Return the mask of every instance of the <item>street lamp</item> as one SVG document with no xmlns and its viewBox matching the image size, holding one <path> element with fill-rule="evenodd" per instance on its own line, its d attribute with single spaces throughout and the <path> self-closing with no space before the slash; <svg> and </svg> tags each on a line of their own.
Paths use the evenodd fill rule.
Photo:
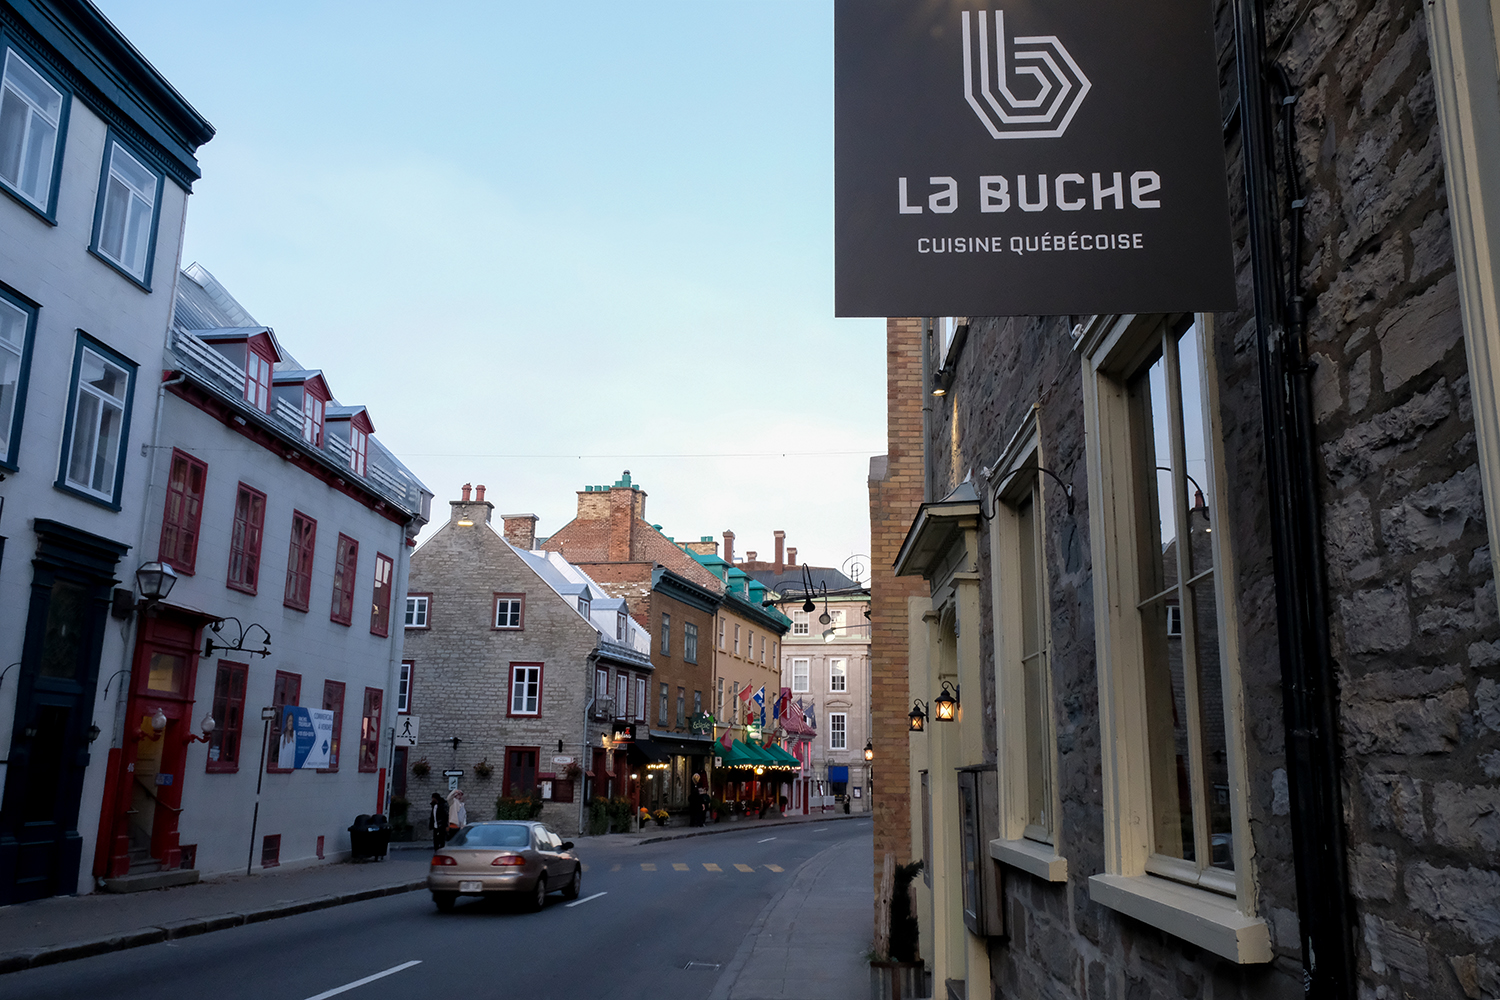
<svg viewBox="0 0 1500 1000">
<path fill-rule="evenodd" d="M 913 708 L 908 715 L 909 721 L 909 731 L 914 732 L 924 732 L 927 715 L 927 706 L 919 699 L 914 699 Z"/>
<path fill-rule="evenodd" d="M 950 722 L 955 720 L 957 710 L 960 704 L 958 687 L 950 685 L 945 679 L 942 683 L 941 693 L 932 701 L 937 721 L 944 722 Z"/>
<path fill-rule="evenodd" d="M 148 606 L 166 599 L 176 582 L 177 575 L 170 565 L 158 561 L 143 564 L 135 573 L 137 586 Z"/>
<path fill-rule="evenodd" d="M 867 762 L 873 761 L 874 755 L 873 745 L 871 740 L 868 740 L 863 752 L 864 758 Z"/>
</svg>

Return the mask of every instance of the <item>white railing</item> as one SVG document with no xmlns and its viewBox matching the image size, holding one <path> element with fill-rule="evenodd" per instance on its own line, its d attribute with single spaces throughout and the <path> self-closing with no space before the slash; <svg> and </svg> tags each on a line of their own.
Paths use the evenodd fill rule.
<svg viewBox="0 0 1500 1000">
<path fill-rule="evenodd" d="M 226 382 L 228 386 L 243 394 L 245 382 L 245 372 L 235 366 L 216 350 L 198 338 L 183 331 L 177 331 L 177 346 L 195 361 L 203 365 Z"/>
</svg>

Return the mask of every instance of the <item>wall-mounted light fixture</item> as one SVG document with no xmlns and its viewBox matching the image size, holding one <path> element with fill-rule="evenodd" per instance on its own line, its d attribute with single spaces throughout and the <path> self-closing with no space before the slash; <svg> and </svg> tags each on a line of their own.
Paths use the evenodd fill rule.
<svg viewBox="0 0 1500 1000">
<path fill-rule="evenodd" d="M 205 635 L 203 658 L 211 658 L 215 650 L 253 655 L 269 656 L 271 637 L 267 629 L 255 622 L 245 627 L 238 619 L 231 616 L 217 620 L 210 626 L 214 635 L 220 635 L 226 622 L 234 622 L 239 631 L 239 635 L 233 642 L 226 645 L 215 643 L 212 637 Z M 252 630 L 260 630 L 264 636 L 261 649 L 245 649 L 245 643 Z"/>
<path fill-rule="evenodd" d="M 921 732 L 925 730 L 925 723 L 927 716 L 927 705 L 919 699 L 914 699 L 912 711 L 908 714 L 909 724 L 909 731 L 914 732 Z"/>
<path fill-rule="evenodd" d="M 866 762 L 873 761 L 874 755 L 872 740 L 867 740 L 867 742 L 863 752 Z"/>
<path fill-rule="evenodd" d="M 136 587 L 142 597 L 138 603 L 133 593 L 125 588 L 117 589 L 113 592 L 111 613 L 116 619 L 129 620 L 137 610 L 142 610 L 149 614 L 153 613 L 154 607 L 168 596 L 176 582 L 177 575 L 170 565 L 158 561 L 142 564 L 135 573 Z"/>
<path fill-rule="evenodd" d="M 190 733 L 184 737 L 184 743 L 190 745 L 196 742 L 209 743 L 216 726 L 216 721 L 210 713 L 206 713 L 200 724 L 202 735 Z"/>
<path fill-rule="evenodd" d="M 945 680 L 942 684 L 942 689 L 939 695 L 933 699 L 932 705 L 935 712 L 936 720 L 940 722 L 950 722 L 955 720 L 957 711 L 960 705 L 958 687 Z"/>
</svg>

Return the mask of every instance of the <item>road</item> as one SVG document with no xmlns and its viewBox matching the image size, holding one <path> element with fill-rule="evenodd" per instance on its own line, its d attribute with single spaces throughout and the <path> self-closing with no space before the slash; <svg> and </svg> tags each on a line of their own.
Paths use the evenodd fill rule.
<svg viewBox="0 0 1500 1000">
<path fill-rule="evenodd" d="M 731 969 L 759 915 L 788 889 L 802 865 L 829 863 L 828 851 L 857 855 L 861 862 L 841 867 L 868 884 L 872 829 L 869 823 L 844 821 L 753 830 L 639 846 L 592 842 L 581 854 L 587 866 L 580 901 L 571 904 L 554 893 L 542 913 L 528 913 L 521 904 L 464 901 L 450 914 L 439 914 L 425 891 L 399 895 L 9 975 L 0 980 L 0 993 L 18 1000 L 158 1000 L 163 996 L 210 996 L 217 1000 L 354 1000 L 395 995 L 407 1000 L 499 997 L 549 998 L 608 997 L 615 1000 L 709 997 Z M 869 909 L 856 906 L 851 919 L 868 929 Z M 851 984 L 851 996 L 868 995 L 868 983 Z"/>
</svg>

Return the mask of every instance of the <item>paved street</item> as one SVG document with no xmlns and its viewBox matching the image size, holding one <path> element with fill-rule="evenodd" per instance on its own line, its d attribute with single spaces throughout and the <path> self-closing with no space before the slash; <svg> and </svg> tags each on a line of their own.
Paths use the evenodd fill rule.
<svg viewBox="0 0 1500 1000">
<path fill-rule="evenodd" d="M 588 846 L 582 898 L 571 905 L 554 894 L 541 914 L 516 905 L 463 902 L 449 915 L 438 914 L 426 893 L 408 893 L 0 977 L 0 993 L 31 999 L 90 997 L 146 1000 L 170 993 L 212 995 L 218 1000 L 304 1000 L 397 994 L 412 998 L 468 996 L 579 997 L 853 998 L 869 995 L 863 955 L 869 946 L 871 827 L 865 823 L 832 822 L 763 829 L 637 846 L 603 841 Z"/>
</svg>

